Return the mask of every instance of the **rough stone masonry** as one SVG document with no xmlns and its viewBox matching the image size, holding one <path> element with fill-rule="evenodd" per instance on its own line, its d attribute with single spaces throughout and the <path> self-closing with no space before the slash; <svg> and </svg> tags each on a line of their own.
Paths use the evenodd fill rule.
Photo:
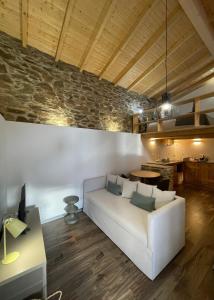
<svg viewBox="0 0 214 300">
<path fill-rule="evenodd" d="M 131 116 L 137 107 L 142 107 L 147 108 L 151 107 L 151 101 L 145 97 L 134 92 L 127 92 L 123 87 L 116 87 L 108 81 L 104 80 L 100 80 L 94 75 L 84 71 L 82 74 L 77 67 L 62 62 L 56 63 L 54 58 L 31 47 L 23 48 L 20 41 L 5 34 L 0 31 L 0 112 L 7 120 L 25 122 L 60 125 L 107 130 L 114 130 L 127 132 L 131 132 Z"/>
</svg>

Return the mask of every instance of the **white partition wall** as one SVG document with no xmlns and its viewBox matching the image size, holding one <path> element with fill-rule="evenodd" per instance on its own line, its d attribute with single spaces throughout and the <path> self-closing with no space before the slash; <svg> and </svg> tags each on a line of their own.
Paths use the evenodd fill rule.
<svg viewBox="0 0 214 300">
<path fill-rule="evenodd" d="M 80 197 L 79 207 L 82 208 L 82 188 L 83 180 L 87 178 L 103 175 L 109 172 L 121 173 L 125 173 L 136 168 L 139 168 L 143 158 L 148 159 L 148 155 L 144 150 L 141 141 L 140 135 L 135 134 L 75 128 L 12 122 L 7 122 L 6 128 L 7 142 L 6 144 L 8 181 L 7 186 L 7 204 L 9 209 L 13 208 L 17 205 L 20 195 L 20 191 L 22 184 L 27 183 L 28 204 L 35 204 L 39 207 L 42 221 L 44 222 L 62 215 L 64 211 L 63 197 L 73 194 Z"/>
</svg>

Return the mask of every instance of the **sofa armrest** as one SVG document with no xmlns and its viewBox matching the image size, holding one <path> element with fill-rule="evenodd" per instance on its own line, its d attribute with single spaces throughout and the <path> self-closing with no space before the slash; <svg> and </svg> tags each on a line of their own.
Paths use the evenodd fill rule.
<svg viewBox="0 0 214 300">
<path fill-rule="evenodd" d="M 99 176 L 101 177 L 97 177 L 84 180 L 83 185 L 83 210 L 87 215 L 87 200 L 86 193 L 105 188 L 106 184 L 106 176 Z"/>
<path fill-rule="evenodd" d="M 84 180 L 83 185 L 83 192 L 85 196 L 85 193 L 105 188 L 106 184 L 106 176 L 99 176 L 101 177 L 97 177 Z"/>
<path fill-rule="evenodd" d="M 152 251 L 153 259 L 153 270 L 154 278 L 170 261 L 179 251 L 185 244 L 185 199 L 178 196 L 176 196 L 176 199 L 168 204 L 162 207 L 148 215 L 148 248 Z"/>
</svg>

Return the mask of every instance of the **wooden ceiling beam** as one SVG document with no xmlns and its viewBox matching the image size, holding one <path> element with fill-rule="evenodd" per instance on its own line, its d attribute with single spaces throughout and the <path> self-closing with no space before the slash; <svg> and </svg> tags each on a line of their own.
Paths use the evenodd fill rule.
<svg viewBox="0 0 214 300">
<path fill-rule="evenodd" d="M 207 53 L 207 51 L 203 44 L 200 48 L 197 48 L 192 51 L 194 52 L 190 52 L 188 56 L 184 56 L 182 60 L 181 61 L 176 63 L 169 71 L 167 75 L 168 79 L 168 81 L 175 79 L 177 76 L 177 74 L 175 74 L 171 79 L 170 76 L 172 73 L 172 76 L 174 71 L 175 73 L 177 69 L 178 71 L 180 67 L 186 63 L 195 55 L 201 53 L 203 56 L 203 53 L 205 49 Z M 165 87 L 165 73 L 164 75 L 160 80 L 150 87 L 144 90 L 144 93 L 148 93 L 149 97 L 155 97 L 159 92 L 159 91 L 164 89 Z M 151 90 L 155 90 L 155 92 L 147 92 Z M 194 51 L 195 50 L 197 51 Z"/>
<path fill-rule="evenodd" d="M 171 88 L 173 89 L 169 88 L 169 89 L 172 94 L 173 99 L 177 101 L 178 97 L 173 97 L 177 95 L 173 93 L 178 86 L 180 92 L 185 91 L 183 94 L 183 96 L 191 92 L 196 89 L 204 83 L 202 82 L 204 82 L 212 78 L 211 74 L 203 78 L 196 82 L 192 83 L 192 81 L 196 80 L 196 79 L 209 71 L 213 66 L 214 68 L 214 63 L 212 60 L 212 62 L 205 66 L 201 68 L 201 69 L 186 76 L 181 80 L 180 80 L 179 84 L 173 84 L 175 85 Z M 183 83 L 187 81 L 188 87 L 183 87 Z M 161 94 L 160 94 L 156 97 L 159 101 L 161 98 Z M 194 85 L 195 88 L 189 89 Z M 195 84 L 198 83 L 198 85 Z M 181 96 L 182 95 L 178 96 L 181 97 Z"/>
<path fill-rule="evenodd" d="M 111 15 L 117 1 L 118 0 L 107 0 L 101 12 L 93 32 L 86 48 L 81 59 L 80 66 L 79 64 L 80 70 L 80 71 L 84 71 L 83 70 L 87 64 L 90 57 L 95 47 L 97 42 L 101 35 L 106 24 L 108 20 Z"/>
<path fill-rule="evenodd" d="M 202 57 L 201 60 L 198 61 L 198 63 L 205 61 L 206 63 L 204 66 L 199 69 L 195 69 L 195 65 L 191 68 L 187 68 L 186 71 L 182 72 L 180 75 L 174 76 L 170 83 L 169 81 L 168 88 L 169 92 L 170 92 L 174 91 L 172 90 L 182 85 L 185 81 L 188 82 L 198 78 L 199 77 L 206 73 L 211 69 L 214 67 L 214 63 L 213 59 L 210 63 L 210 59 L 208 63 L 207 62 L 207 58 Z M 164 84 L 160 90 L 154 94 L 155 99 L 156 98 L 159 99 L 161 98 L 161 94 L 165 91 L 165 86 Z"/>
<path fill-rule="evenodd" d="M 191 89 L 191 88 L 199 85 L 199 84 L 204 82 L 212 78 L 213 78 L 214 70 L 211 68 L 210 72 L 209 70 L 201 75 L 202 76 L 207 73 L 209 72 L 209 74 L 203 77 L 198 80 L 197 80 L 199 76 L 195 77 L 194 75 L 194 79 L 191 81 L 195 81 L 193 83 L 189 84 L 188 85 L 188 81 L 185 81 L 183 85 L 184 86 L 180 86 L 173 89 L 172 90 L 173 95 L 175 95 L 179 93 L 181 91 L 185 89 Z M 214 62 L 213 65 L 214 67 Z"/>
<path fill-rule="evenodd" d="M 100 73 L 99 75 L 99 79 L 102 79 L 109 68 L 116 60 L 122 51 L 128 44 L 135 34 L 139 27 L 145 15 L 156 1 L 154 0 L 147 0 L 145 4 L 137 17 L 134 23 L 130 28 L 126 35 L 122 40 L 111 56 L 109 60 L 106 64 L 103 69 Z"/>
<path fill-rule="evenodd" d="M 65 37 L 68 30 L 69 25 L 71 17 L 75 4 L 75 0 L 68 0 L 67 4 L 63 21 L 60 34 L 56 51 L 55 57 L 55 61 L 58 61 L 60 58 L 63 47 Z"/>
<path fill-rule="evenodd" d="M 165 20 L 161 25 L 150 38 L 142 47 L 137 53 L 126 66 L 122 70 L 115 78 L 113 81 L 114 84 L 117 85 L 131 69 L 132 68 L 139 62 L 145 54 L 154 44 L 159 39 L 165 34 Z M 177 19 L 178 15 L 178 12 L 180 12 L 180 8 L 178 7 L 176 7 L 170 14 L 168 18 L 168 28 L 170 28 L 174 23 Z"/>
<path fill-rule="evenodd" d="M 28 0 L 21 0 L 21 32 L 22 46 L 25 47 L 27 46 L 28 38 L 28 3 L 29 5 Z"/>
<path fill-rule="evenodd" d="M 197 32 L 209 51 L 210 51 L 211 55 L 214 56 L 214 32 L 212 28 L 209 23 L 207 15 L 205 11 L 201 2 L 202 1 L 196 0 L 178 0 L 180 4 L 187 16 L 190 20 Z"/>
<path fill-rule="evenodd" d="M 131 90 L 150 74 L 160 66 L 165 60 L 165 53 L 164 53 L 151 65 L 143 72 L 129 85 L 128 90 Z M 196 34 L 194 33 L 192 33 L 184 37 L 180 40 L 177 40 L 172 46 L 172 47 L 168 49 L 168 58 L 180 48 L 189 40 Z"/>
<path fill-rule="evenodd" d="M 178 86 L 179 88 L 179 94 L 175 93 L 174 92 L 170 90 L 170 92 L 172 96 L 172 101 L 174 101 L 192 92 L 198 88 L 206 84 L 207 81 L 213 77 L 213 75 L 211 74 L 204 77 L 198 81 L 196 81 L 192 83 L 195 79 L 188 81 L 188 77 L 186 77 L 186 82 L 190 85 L 188 86 L 183 87 L 182 83 L 178 85 L 176 85 L 176 87 Z M 161 94 L 159 94 L 156 98 L 159 102 L 161 99 Z M 201 75 L 203 75 L 202 73 Z"/>
<path fill-rule="evenodd" d="M 191 97 L 193 98 L 190 98 L 183 100 L 180 101 L 173 98 L 173 105 L 179 106 L 182 105 L 189 103 L 192 103 L 195 99 L 195 97 Z M 203 94 L 196 97 L 200 98 L 200 100 L 208 99 L 212 97 L 214 97 L 214 92 L 210 92 L 210 93 Z"/>
<path fill-rule="evenodd" d="M 177 100 L 182 97 L 190 93 L 204 85 L 205 85 L 207 81 L 213 78 L 214 78 L 214 72 L 210 74 L 196 82 L 195 82 L 187 87 L 181 88 L 181 87 L 173 92 L 172 93 L 173 97 L 173 101 Z"/>
</svg>

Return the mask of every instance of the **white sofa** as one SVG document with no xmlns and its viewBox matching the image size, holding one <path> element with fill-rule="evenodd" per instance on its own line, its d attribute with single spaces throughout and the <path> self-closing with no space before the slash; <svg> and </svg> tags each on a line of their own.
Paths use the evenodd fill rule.
<svg viewBox="0 0 214 300">
<path fill-rule="evenodd" d="M 83 210 L 104 233 L 123 251 L 142 272 L 152 280 L 154 279 L 173 258 L 185 245 L 185 199 L 178 196 L 170 203 L 150 213 L 131 204 L 129 199 L 120 196 L 116 196 L 105 189 L 106 181 L 106 176 L 94 178 L 85 180 L 83 185 L 84 197 L 84 201 Z"/>
</svg>

